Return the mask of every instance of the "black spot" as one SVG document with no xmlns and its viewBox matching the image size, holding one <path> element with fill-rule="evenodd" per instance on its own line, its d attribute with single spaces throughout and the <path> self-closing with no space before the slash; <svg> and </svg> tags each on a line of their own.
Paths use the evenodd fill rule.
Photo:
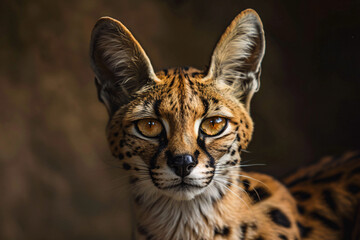
<svg viewBox="0 0 360 240">
<path fill-rule="evenodd" d="M 246 239 L 247 227 L 248 227 L 246 223 L 244 223 L 240 226 L 241 232 L 241 236 L 240 240 L 245 240 Z"/>
<path fill-rule="evenodd" d="M 254 239 L 256 240 L 263 240 L 265 239 L 261 236 L 259 236 Z"/>
<path fill-rule="evenodd" d="M 112 135 L 115 137 L 116 137 L 120 134 L 117 132 L 116 132 Z"/>
<path fill-rule="evenodd" d="M 304 226 L 299 222 L 296 222 L 297 226 L 299 230 L 300 234 L 301 237 L 304 238 L 308 237 L 309 233 L 313 230 L 311 229 L 313 228 Z"/>
<path fill-rule="evenodd" d="M 335 200 L 334 197 L 333 193 L 328 189 L 324 189 L 322 193 L 323 198 L 326 204 L 329 208 L 335 212 L 336 212 L 337 208 L 337 205 Z"/>
<path fill-rule="evenodd" d="M 132 156 L 131 152 L 127 151 L 126 154 L 127 157 L 131 158 Z"/>
<path fill-rule="evenodd" d="M 343 173 L 339 173 L 329 176 L 321 178 L 320 178 L 315 179 L 311 182 L 315 184 L 320 183 L 328 183 L 337 181 L 342 177 Z"/>
<path fill-rule="evenodd" d="M 224 226 L 222 229 L 215 228 L 215 235 L 228 236 L 230 232 L 230 230 L 228 226 Z"/>
<path fill-rule="evenodd" d="M 168 70 L 167 69 L 163 69 L 164 75 L 167 76 L 168 74 Z"/>
<path fill-rule="evenodd" d="M 123 163 L 123 169 L 128 170 L 132 169 L 131 168 L 131 166 L 129 164 L 125 163 Z"/>
<path fill-rule="evenodd" d="M 234 156 L 236 152 L 234 149 L 231 153 L 231 156 Z"/>
<path fill-rule="evenodd" d="M 291 223 L 289 219 L 281 210 L 277 208 L 274 208 L 269 211 L 269 215 L 272 221 L 278 225 L 282 226 L 286 228 L 290 228 L 291 227 Z"/>
<path fill-rule="evenodd" d="M 270 197 L 271 195 L 265 188 L 261 187 L 255 187 L 253 190 L 249 191 L 247 191 L 249 196 L 253 201 L 253 204 L 255 204 L 266 199 Z"/>
<path fill-rule="evenodd" d="M 123 140 L 121 140 L 119 144 L 120 149 L 121 148 L 124 147 L 125 141 Z"/>
<path fill-rule="evenodd" d="M 279 234 L 278 237 L 282 240 L 288 240 L 288 239 L 285 235 L 281 234 Z"/>
<path fill-rule="evenodd" d="M 346 190 L 352 194 L 356 194 L 360 192 L 360 187 L 358 185 L 354 184 L 349 184 L 346 186 Z"/>
<path fill-rule="evenodd" d="M 191 78 L 188 78 L 188 82 L 189 82 L 191 88 L 193 88 L 194 83 L 189 79 Z"/>
<path fill-rule="evenodd" d="M 248 130 L 249 127 L 247 123 L 245 126 Z"/>
<path fill-rule="evenodd" d="M 136 167 L 134 169 L 135 171 L 139 171 L 140 169 Z"/>
<path fill-rule="evenodd" d="M 299 205 L 297 205 L 297 209 L 299 213 L 303 215 L 305 212 L 305 208 L 303 206 Z"/>
<path fill-rule="evenodd" d="M 291 194 L 299 201 L 304 201 L 309 199 L 310 197 L 311 199 L 311 194 L 307 192 L 303 191 L 299 190 L 301 191 L 296 191 Z"/>
<path fill-rule="evenodd" d="M 114 145 L 115 141 L 113 140 L 109 142 L 111 143 L 110 144 L 111 146 Z"/>
<path fill-rule="evenodd" d="M 124 160 L 124 156 L 121 152 L 118 156 L 118 159 L 122 160 L 123 158 Z"/>
<path fill-rule="evenodd" d="M 236 139 L 238 141 L 240 141 L 240 136 L 241 135 L 237 134 Z"/>
<path fill-rule="evenodd" d="M 212 98 L 212 100 L 216 105 L 219 101 L 220 100 L 213 98 Z"/>
<path fill-rule="evenodd" d="M 311 212 L 310 216 L 314 219 L 318 220 L 324 224 L 322 225 L 324 225 L 329 228 L 335 230 L 339 230 L 340 228 L 338 224 L 332 220 L 323 215 L 316 211 L 312 211 L 314 212 Z"/>
<path fill-rule="evenodd" d="M 245 179 L 245 180 L 242 181 L 243 183 L 244 188 L 247 192 L 249 190 L 250 186 L 250 182 L 249 181 Z"/>
</svg>

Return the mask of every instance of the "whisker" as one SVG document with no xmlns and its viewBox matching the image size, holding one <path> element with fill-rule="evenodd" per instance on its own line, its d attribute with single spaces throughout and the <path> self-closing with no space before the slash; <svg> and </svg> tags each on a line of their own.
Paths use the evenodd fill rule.
<svg viewBox="0 0 360 240">
<path fill-rule="evenodd" d="M 267 188 L 270 189 L 265 183 L 259 180 L 252 177 L 240 174 L 230 174 L 232 173 L 228 174 L 228 175 L 242 177 L 251 179 L 258 182 L 262 184 Z"/>
<path fill-rule="evenodd" d="M 259 163 L 257 164 L 247 164 L 233 165 L 223 164 L 219 164 L 215 167 L 233 168 L 249 167 L 254 166 L 266 166 L 266 164 Z"/>
<path fill-rule="evenodd" d="M 214 179 L 215 182 L 221 185 L 227 189 L 231 192 L 237 197 L 246 205 L 249 210 L 250 210 L 250 209 L 246 202 L 237 194 L 229 188 L 225 185 L 227 184 L 224 184 L 218 181 L 220 179 Z"/>
<path fill-rule="evenodd" d="M 238 185 L 232 182 L 230 182 L 224 179 L 219 178 L 216 180 L 221 180 L 228 184 L 229 184 L 237 188 L 243 192 L 247 194 L 246 195 L 250 198 L 250 196 L 249 196 L 247 191 L 246 190 L 242 188 Z"/>
</svg>

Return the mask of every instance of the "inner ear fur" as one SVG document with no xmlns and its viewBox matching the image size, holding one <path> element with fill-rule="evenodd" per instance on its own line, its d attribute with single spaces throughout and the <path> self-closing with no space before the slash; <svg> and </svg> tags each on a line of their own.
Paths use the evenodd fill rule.
<svg viewBox="0 0 360 240">
<path fill-rule="evenodd" d="M 135 94 L 148 85 L 159 81 L 154 72 L 153 68 L 149 59 L 145 52 L 137 41 L 130 32 L 121 22 L 109 17 L 103 17 L 98 20 L 93 29 L 91 37 L 90 48 L 90 52 L 91 66 L 96 76 L 95 79 L 99 98 L 106 106 L 110 115 L 111 115 L 123 105 L 127 103 Z"/>
<path fill-rule="evenodd" d="M 265 52 L 265 40 L 262 22 L 257 13 L 251 9 L 247 9 L 239 14 L 231 23 L 226 30 L 215 47 L 211 60 L 208 74 L 206 78 L 213 80 L 219 89 L 228 91 L 243 103 L 248 110 L 249 110 L 250 101 L 254 92 L 258 91 L 260 84 L 261 62 Z"/>
</svg>

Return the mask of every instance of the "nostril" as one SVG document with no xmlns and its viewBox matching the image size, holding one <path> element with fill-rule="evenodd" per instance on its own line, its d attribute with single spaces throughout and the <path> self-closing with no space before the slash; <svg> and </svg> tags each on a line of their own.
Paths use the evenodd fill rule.
<svg viewBox="0 0 360 240">
<path fill-rule="evenodd" d="M 187 172 L 191 172 L 192 170 L 195 166 L 195 165 L 193 162 L 191 165 L 190 163 L 187 167 L 186 165 L 186 170 Z"/>
</svg>

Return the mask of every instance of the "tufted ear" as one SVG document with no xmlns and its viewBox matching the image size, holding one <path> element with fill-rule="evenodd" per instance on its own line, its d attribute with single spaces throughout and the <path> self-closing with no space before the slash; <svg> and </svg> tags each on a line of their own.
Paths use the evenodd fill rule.
<svg viewBox="0 0 360 240">
<path fill-rule="evenodd" d="M 132 35 L 128 29 L 118 21 L 109 17 L 103 17 L 98 20 L 92 32 L 90 47 L 91 66 L 96 76 L 95 81 L 97 87 L 99 99 L 105 104 L 111 116 L 117 109 L 128 102 L 134 95 L 138 91 L 155 82 L 160 81 L 155 74 L 149 59 L 140 45 Z"/>
<path fill-rule="evenodd" d="M 206 78 L 214 80 L 219 89 L 230 91 L 232 95 L 236 96 L 245 106 L 249 111 L 249 104 L 253 94 L 255 92 L 259 89 L 260 83 L 261 62 L 263 58 L 265 50 L 265 41 L 262 23 L 257 13 L 251 9 L 247 9 L 239 14 L 233 21 L 222 36 L 215 49 L 212 56 L 208 74 Z"/>
</svg>

